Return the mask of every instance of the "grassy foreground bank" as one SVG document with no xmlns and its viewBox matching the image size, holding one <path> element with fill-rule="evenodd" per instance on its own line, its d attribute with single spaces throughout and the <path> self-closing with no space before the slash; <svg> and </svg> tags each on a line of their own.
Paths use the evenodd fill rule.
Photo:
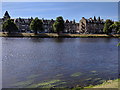
<svg viewBox="0 0 120 90">
<path fill-rule="evenodd" d="M 93 88 L 118 88 L 120 83 L 119 84 L 120 79 L 115 79 L 117 80 L 109 80 L 106 82 L 105 82 L 102 84 L 91 87 Z"/>
<path fill-rule="evenodd" d="M 71 90 L 120 90 L 120 81 L 119 83 L 120 79 L 115 79 L 117 80 L 109 80 L 99 85 L 93 86 L 84 87 L 84 88 L 77 87 Z"/>
<path fill-rule="evenodd" d="M 61 88 L 54 87 L 54 84 L 52 88 L 50 84 L 51 84 L 56 83 L 56 85 L 58 85 L 60 84 L 56 82 L 60 82 L 60 80 L 54 80 L 50 81 L 37 84 L 30 84 L 30 82 L 28 81 L 24 83 L 23 82 L 21 83 L 22 82 L 18 83 L 20 82 L 14 84 L 16 87 L 19 83 L 19 85 L 24 85 L 28 83 L 29 83 L 30 86 L 28 86 L 25 88 L 4 88 L 1 90 L 120 90 L 120 79 L 115 79 L 117 80 L 110 80 L 106 81 L 103 83 L 99 85 L 84 87 L 82 88 L 77 86 L 73 88 L 69 88 L 59 87 Z M 43 88 L 38 87 L 36 86 L 40 86 L 41 85 L 48 85 L 48 86 L 47 86 Z M 62 84 L 66 83 L 64 82 L 60 83 Z M 49 88 L 49 84 L 50 86 L 50 88 Z M 38 88 L 33 88 L 36 87 L 37 87 Z M 31 79 L 30 81 L 32 81 Z"/>
<path fill-rule="evenodd" d="M 59 35 L 55 33 L 41 33 L 37 34 L 31 33 L 13 33 L 11 34 L 0 32 L 0 36 L 3 37 L 34 37 L 47 38 L 60 38 L 58 37 L 65 38 L 63 37 L 68 38 L 73 38 L 86 37 L 94 37 L 92 38 L 97 37 L 102 37 L 100 38 L 104 37 L 105 38 L 106 37 L 107 38 L 111 37 L 118 38 L 120 37 L 120 34 L 113 34 L 109 35 L 105 34 L 61 34 Z"/>
</svg>

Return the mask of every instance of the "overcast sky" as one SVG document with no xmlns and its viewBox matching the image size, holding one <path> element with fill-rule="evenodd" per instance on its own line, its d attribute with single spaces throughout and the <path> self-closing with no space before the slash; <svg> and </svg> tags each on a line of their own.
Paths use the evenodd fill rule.
<svg viewBox="0 0 120 90">
<path fill-rule="evenodd" d="M 96 16 L 97 17 L 99 16 L 104 19 L 111 19 L 117 21 L 118 19 L 118 3 L 116 2 L 3 2 L 2 5 L 2 16 L 4 12 L 7 11 L 9 12 L 12 18 L 23 17 L 36 17 L 48 19 L 54 19 L 58 16 L 63 16 L 65 20 L 66 19 L 73 20 L 74 18 L 77 22 L 83 17 L 88 18 Z"/>
</svg>

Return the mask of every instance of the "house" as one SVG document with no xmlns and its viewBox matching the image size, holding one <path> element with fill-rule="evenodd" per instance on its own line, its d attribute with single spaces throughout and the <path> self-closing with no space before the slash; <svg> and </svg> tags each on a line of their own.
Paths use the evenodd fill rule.
<svg viewBox="0 0 120 90">
<path fill-rule="evenodd" d="M 101 20 L 99 16 L 97 20 L 95 16 L 94 15 L 94 19 L 91 18 L 87 19 L 83 17 L 82 18 L 79 23 L 79 29 L 80 33 L 90 34 L 90 33 L 94 34 L 95 33 L 102 33 L 103 31 L 105 21 L 102 19 Z"/>
</svg>

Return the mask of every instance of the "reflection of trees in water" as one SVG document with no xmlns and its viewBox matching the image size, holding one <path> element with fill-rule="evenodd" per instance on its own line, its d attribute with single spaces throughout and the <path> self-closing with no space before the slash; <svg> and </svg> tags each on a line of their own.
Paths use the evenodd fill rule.
<svg viewBox="0 0 120 90">
<path fill-rule="evenodd" d="M 34 42 L 41 42 L 45 39 L 43 38 L 33 38 L 29 39 L 32 40 Z"/>
<path fill-rule="evenodd" d="M 80 38 L 80 42 L 88 43 L 89 42 L 98 42 L 100 40 L 97 38 Z"/>
<path fill-rule="evenodd" d="M 88 43 L 89 42 L 93 43 L 98 42 L 104 42 L 108 43 L 111 42 L 112 39 L 110 38 L 80 38 L 80 42 Z"/>
<path fill-rule="evenodd" d="M 55 38 L 54 41 L 60 43 L 64 42 L 64 38 Z"/>
<path fill-rule="evenodd" d="M 73 38 L 32 38 L 30 39 L 34 42 L 44 42 L 42 41 L 48 42 L 52 42 L 53 41 L 58 43 L 67 42 L 72 42 L 76 40 Z"/>
<path fill-rule="evenodd" d="M 91 43 L 102 42 L 108 43 L 112 41 L 112 39 L 115 39 L 113 38 L 79 38 L 80 42 L 86 43 L 90 43 L 89 42 Z M 49 41 L 53 40 L 58 43 L 67 42 L 73 42 L 77 40 L 78 39 L 72 38 L 51 38 L 47 39 L 47 41 L 51 40 Z M 41 42 L 45 40 L 45 38 L 32 38 L 30 39 L 34 42 Z M 119 41 L 120 43 L 120 40 Z"/>
<path fill-rule="evenodd" d="M 77 40 L 74 38 L 54 38 L 54 41 L 59 43 L 66 42 L 75 42 Z"/>
<path fill-rule="evenodd" d="M 107 43 L 111 42 L 111 38 L 104 38 L 103 41 Z"/>
</svg>

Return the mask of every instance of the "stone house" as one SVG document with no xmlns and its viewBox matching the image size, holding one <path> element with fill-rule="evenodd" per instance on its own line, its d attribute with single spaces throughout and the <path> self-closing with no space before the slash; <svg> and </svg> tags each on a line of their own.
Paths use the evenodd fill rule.
<svg viewBox="0 0 120 90">
<path fill-rule="evenodd" d="M 84 34 L 95 33 L 102 33 L 103 31 L 105 21 L 102 19 L 101 20 L 99 16 L 97 20 L 95 16 L 94 19 L 90 18 L 89 19 L 85 19 L 83 16 L 79 23 L 79 29 L 80 33 L 86 33 Z"/>
<path fill-rule="evenodd" d="M 102 33 L 104 26 L 105 21 L 102 19 L 101 20 L 99 16 L 97 20 L 95 16 L 93 20 L 92 18 L 87 19 L 83 17 L 82 18 L 79 23 L 76 23 L 75 20 L 71 21 L 68 20 L 64 21 L 65 28 L 64 31 L 66 33 L 83 33 L 87 34 L 92 33 Z M 19 30 L 18 32 L 31 32 L 30 28 L 30 24 L 33 19 L 32 17 L 30 18 L 22 18 L 18 17 L 20 18 L 12 19 L 17 26 Z M 55 20 L 52 19 L 50 20 L 41 19 L 43 23 L 43 25 L 45 32 L 49 33 L 52 32 L 53 32 L 53 25 L 55 21 Z M 3 17 L 4 18 L 0 18 L 0 27 L 2 27 L 2 23 L 9 18 L 11 18 L 8 12 L 6 11 Z"/>
<path fill-rule="evenodd" d="M 29 19 L 20 18 L 16 18 L 18 19 L 14 19 L 14 24 L 15 22 L 19 30 L 19 32 L 29 32 L 30 31 L 30 27 L 29 27 L 32 20 L 32 19 L 27 18 Z"/>
<path fill-rule="evenodd" d="M 19 30 L 18 32 L 31 32 L 30 28 L 30 24 L 33 19 L 32 17 L 30 18 L 19 18 L 21 17 L 13 19 L 12 19 L 17 26 Z M 64 32 L 69 33 L 74 33 L 79 32 L 79 23 L 76 23 L 74 19 L 73 21 L 66 20 L 64 23 L 65 27 Z M 50 19 L 52 20 L 48 20 L 42 19 L 43 25 L 45 32 L 49 32 L 47 33 L 53 32 L 53 25 L 55 21 L 56 20 Z M 11 18 L 8 12 L 6 11 L 3 17 L 3 18 L 0 19 L 0 20 L 1 26 L 3 22 L 9 18 Z"/>
<path fill-rule="evenodd" d="M 65 23 L 65 27 L 64 32 L 69 33 L 75 33 L 79 32 L 79 23 L 76 23 L 74 19 L 73 21 L 66 20 Z"/>
</svg>

